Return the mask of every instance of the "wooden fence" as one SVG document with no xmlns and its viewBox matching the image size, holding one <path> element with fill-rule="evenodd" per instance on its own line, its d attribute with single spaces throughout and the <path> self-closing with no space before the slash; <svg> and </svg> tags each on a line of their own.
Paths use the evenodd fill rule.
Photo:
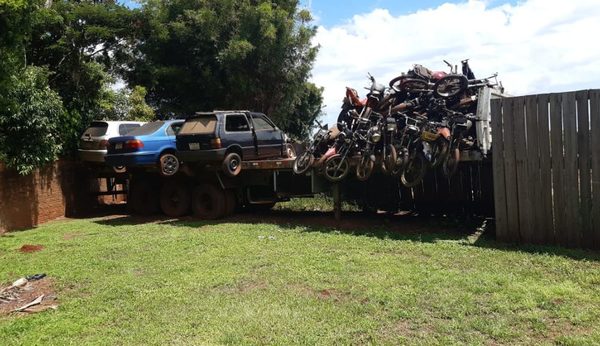
<svg viewBox="0 0 600 346">
<path fill-rule="evenodd" d="M 497 239 L 505 241 L 540 244 L 557 244 L 565 246 L 600 249 L 600 90 L 585 90 L 574 92 L 525 96 L 493 100 L 491 106 L 493 144 L 492 142 L 495 211 Z"/>
</svg>

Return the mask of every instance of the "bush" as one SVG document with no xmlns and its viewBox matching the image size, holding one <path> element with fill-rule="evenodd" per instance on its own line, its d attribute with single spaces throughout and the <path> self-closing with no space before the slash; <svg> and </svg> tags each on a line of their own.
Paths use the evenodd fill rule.
<svg viewBox="0 0 600 346">
<path fill-rule="evenodd" d="M 60 96 L 48 86 L 48 70 L 40 67 L 27 67 L 18 75 L 11 76 L 6 95 L 0 97 L 4 98 L 0 104 L 5 105 L 0 111 L 0 158 L 10 167 L 14 168 L 22 175 L 28 174 L 34 169 L 56 160 L 61 150 L 60 125 L 65 116 L 65 111 Z"/>
</svg>

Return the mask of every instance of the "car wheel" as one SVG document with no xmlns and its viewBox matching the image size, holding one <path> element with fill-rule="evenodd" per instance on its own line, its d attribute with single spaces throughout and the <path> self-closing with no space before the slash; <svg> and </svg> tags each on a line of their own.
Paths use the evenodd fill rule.
<svg viewBox="0 0 600 346">
<path fill-rule="evenodd" d="M 126 171 L 126 167 L 124 166 L 113 166 L 113 171 L 116 173 L 125 173 Z"/>
<path fill-rule="evenodd" d="M 133 180 L 130 186 L 128 197 L 128 205 L 132 212 L 136 214 L 147 215 L 151 215 L 156 213 L 160 210 L 159 197 L 155 184 L 154 184 L 149 180 L 143 180 L 137 181 Z"/>
<path fill-rule="evenodd" d="M 194 215 L 202 219 L 210 220 L 219 218 L 225 215 L 227 206 L 226 195 L 225 191 L 213 185 L 207 184 L 203 184 L 196 187 L 193 192 L 192 201 L 192 208 Z"/>
<path fill-rule="evenodd" d="M 287 143 L 286 142 L 284 149 L 284 156 L 285 158 L 294 159 L 296 158 L 296 152 L 294 148 L 291 144 Z"/>
<path fill-rule="evenodd" d="M 225 156 L 222 166 L 223 170 L 225 174 L 231 177 L 235 177 L 241 172 L 242 166 L 241 164 L 242 162 L 241 156 L 238 153 L 232 152 Z"/>
<path fill-rule="evenodd" d="M 172 153 L 162 153 L 159 159 L 160 174 L 163 176 L 169 177 L 174 175 L 178 172 L 180 167 L 180 163 L 176 155 Z"/>
<path fill-rule="evenodd" d="M 190 193 L 185 183 L 181 181 L 173 180 L 165 182 L 160 191 L 160 206 L 164 214 L 170 217 L 180 217 L 188 213 L 190 209 Z"/>
</svg>

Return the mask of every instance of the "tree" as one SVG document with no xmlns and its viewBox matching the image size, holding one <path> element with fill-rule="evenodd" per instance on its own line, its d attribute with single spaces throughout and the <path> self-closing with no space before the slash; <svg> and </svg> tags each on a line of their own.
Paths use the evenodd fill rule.
<svg viewBox="0 0 600 346">
<path fill-rule="evenodd" d="M 20 74 L 11 76 L 8 91 L 5 100 L 7 107 L 0 109 L 0 145 L 2 149 L 0 157 L 9 167 L 13 167 L 21 174 L 28 174 L 35 168 L 56 160 L 58 155 L 62 148 L 60 134 L 61 121 L 65 112 L 59 95 L 48 87 L 48 77 L 49 73 L 46 68 L 34 67 L 28 67 Z"/>
<path fill-rule="evenodd" d="M 309 24 L 311 19 L 308 11 L 298 11 L 297 1 L 281 1 L 260 0 L 256 1 L 220 0 L 191 1 L 183 0 L 164 1 L 149 0 L 143 9 L 145 19 L 139 46 L 140 54 L 130 62 L 126 76 L 128 83 L 147 87 L 149 103 L 164 112 L 189 113 L 200 110 L 223 109 L 251 109 L 267 113 L 285 130 L 294 132 L 298 136 L 303 136 L 296 123 L 309 121 L 318 114 L 321 107 L 321 90 L 307 81 L 318 49 L 310 43 L 317 29 Z"/>
<path fill-rule="evenodd" d="M 105 89 L 99 105 L 98 118 L 108 120 L 124 120 L 147 121 L 155 120 L 155 111 L 146 103 L 145 98 L 147 93 L 145 88 L 140 86 L 136 86 L 131 90 L 125 88 L 118 90 L 113 90 L 109 88 Z"/>
</svg>

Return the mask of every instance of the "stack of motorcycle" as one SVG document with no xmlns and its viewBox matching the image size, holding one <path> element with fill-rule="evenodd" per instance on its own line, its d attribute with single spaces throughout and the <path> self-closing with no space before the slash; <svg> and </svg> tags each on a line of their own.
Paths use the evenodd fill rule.
<svg viewBox="0 0 600 346">
<path fill-rule="evenodd" d="M 502 92 L 502 85 L 497 80 L 497 74 L 483 79 L 476 79 L 467 60 L 462 60 L 462 72 L 458 73 L 458 67 L 450 65 L 450 72 L 432 71 L 421 65 L 414 65 L 413 69 L 391 80 L 388 87 L 378 84 L 373 76 L 369 75 L 371 84 L 366 99 L 361 100 L 356 89 L 348 88 L 336 126 L 330 129 L 318 123 L 318 129 L 304 153 L 298 156 L 294 164 L 295 174 L 303 174 L 311 168 L 319 169 L 329 181 L 337 182 L 347 177 L 353 167 L 357 179 L 363 181 L 370 177 L 377 165 L 384 174 L 397 175 L 405 187 L 412 187 L 420 183 L 428 168 L 441 169 L 448 178 L 457 171 L 461 151 L 476 148 L 475 132 L 472 123 L 477 120 L 475 114 L 478 91 L 483 87 L 497 88 Z"/>
</svg>

